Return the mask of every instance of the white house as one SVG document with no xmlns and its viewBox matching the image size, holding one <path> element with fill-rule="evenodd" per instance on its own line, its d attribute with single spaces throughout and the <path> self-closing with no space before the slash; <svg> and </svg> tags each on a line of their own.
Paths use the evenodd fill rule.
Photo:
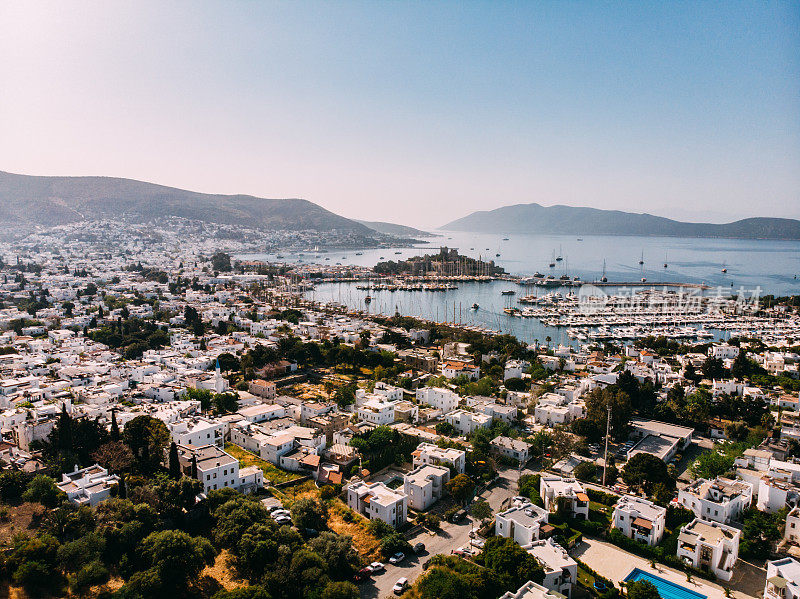
<svg viewBox="0 0 800 599">
<path fill-rule="evenodd" d="M 588 520 L 589 510 L 589 499 L 580 483 L 575 479 L 556 476 L 541 476 L 540 483 L 540 495 L 548 512 L 555 512 L 559 499 L 563 498 L 567 510 L 572 516 Z"/>
<path fill-rule="evenodd" d="M 455 448 L 441 448 L 436 445 L 429 443 L 420 443 L 412 454 L 413 463 L 414 469 L 419 466 L 428 464 L 450 468 L 457 474 L 464 473 L 465 468 L 466 452 Z"/>
<path fill-rule="evenodd" d="M 794 559 L 790 557 L 767 562 L 766 582 L 763 595 L 764 599 L 800 599 L 800 564 Z"/>
<path fill-rule="evenodd" d="M 522 464 L 526 464 L 530 457 L 531 445 L 523 441 L 503 436 L 498 436 L 490 441 L 490 449 L 498 454 L 510 459 L 515 460 Z"/>
<path fill-rule="evenodd" d="M 485 414 L 470 412 L 460 409 L 445 414 L 445 420 L 450 424 L 462 435 L 468 435 L 481 428 L 487 428 L 491 425 L 492 417 Z"/>
<path fill-rule="evenodd" d="M 437 387 L 425 387 L 416 390 L 416 397 L 419 402 L 429 405 L 445 414 L 456 409 L 460 403 L 461 397 L 451 390 Z"/>
<path fill-rule="evenodd" d="M 66 474 L 62 474 L 62 481 L 56 486 L 66 494 L 69 501 L 78 505 L 85 505 L 94 506 L 112 496 L 112 490 L 118 486 L 120 478 L 116 475 L 110 475 L 106 469 L 96 464 L 89 467 Z"/>
<path fill-rule="evenodd" d="M 615 506 L 612 519 L 612 527 L 618 529 L 627 537 L 652 546 L 657 545 L 663 537 L 665 530 L 666 509 L 640 497 L 623 495 Z"/>
<path fill-rule="evenodd" d="M 545 576 L 541 586 L 558 593 L 570 598 L 573 585 L 577 580 L 577 562 L 558 544 L 551 539 L 537 541 L 522 547 L 543 567 Z"/>
<path fill-rule="evenodd" d="M 495 518 L 495 535 L 512 539 L 522 546 L 531 544 L 539 539 L 541 525 L 548 522 L 548 511 L 530 503 L 521 503 L 497 514 Z"/>
<path fill-rule="evenodd" d="M 749 482 L 718 477 L 714 480 L 699 479 L 678 492 L 677 500 L 683 507 L 692 511 L 696 517 L 725 524 L 740 520 L 743 513 L 752 503 L 753 485 Z"/>
<path fill-rule="evenodd" d="M 726 359 L 735 359 L 738 355 L 740 351 L 739 347 L 730 345 L 725 343 L 726 344 L 715 344 L 708 348 L 708 355 L 713 358 L 725 360 Z"/>
<path fill-rule="evenodd" d="M 405 523 L 407 516 L 407 498 L 404 492 L 392 490 L 382 482 L 368 483 L 361 481 L 356 481 L 347 486 L 347 505 L 353 510 L 369 519 L 379 519 L 396 528 Z"/>
<path fill-rule="evenodd" d="M 800 481 L 800 464 L 770 459 L 768 469 L 761 477 L 758 483 L 757 508 L 763 511 L 774 513 L 786 506 L 795 507 L 800 501 L 800 489 L 798 485 Z"/>
<path fill-rule="evenodd" d="M 212 444 L 223 448 L 224 442 L 224 430 L 225 426 L 223 422 L 213 420 L 202 417 L 191 417 L 182 419 L 175 422 L 166 423 L 169 430 L 173 441 L 180 445 L 195 446 L 202 446 Z"/>
<path fill-rule="evenodd" d="M 787 515 L 784 534 L 784 539 L 789 542 L 795 544 L 800 544 L 800 507 L 793 507 Z"/>
<path fill-rule="evenodd" d="M 693 567 L 710 571 L 718 578 L 727 581 L 731 579 L 733 569 L 738 558 L 739 544 L 741 532 L 735 528 L 718 522 L 712 522 L 697 518 L 691 522 L 681 527 L 678 540 L 677 556 Z"/>
<path fill-rule="evenodd" d="M 431 465 L 422 465 L 409 472 L 404 476 L 404 491 L 412 508 L 418 511 L 424 511 L 431 507 L 436 501 L 442 497 L 445 491 L 445 486 L 450 479 L 450 472 L 449 468 Z"/>
<path fill-rule="evenodd" d="M 196 467 L 196 480 L 201 481 L 205 493 L 222 488 L 231 488 L 244 492 L 252 491 L 259 487 L 263 486 L 263 472 L 255 466 L 245 468 L 240 471 L 238 460 L 220 448 L 214 445 L 196 446 L 185 446 L 179 445 L 178 449 L 181 469 L 184 474 L 191 476 Z"/>
<path fill-rule="evenodd" d="M 501 596 L 500 599 L 563 599 L 562 595 L 555 591 L 552 591 L 539 584 L 532 581 L 528 581 L 519 588 L 516 592 L 508 591 Z"/>
</svg>

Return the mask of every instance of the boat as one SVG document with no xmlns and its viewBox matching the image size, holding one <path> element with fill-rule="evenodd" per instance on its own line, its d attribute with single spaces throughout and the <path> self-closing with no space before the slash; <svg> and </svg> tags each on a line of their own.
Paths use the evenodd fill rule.
<svg viewBox="0 0 800 599">
<path fill-rule="evenodd" d="M 395 255 L 399 255 L 403 253 L 399 251 L 397 251 L 396 250 Z"/>
<path fill-rule="evenodd" d="M 503 241 L 507 241 L 510 239 L 506 237 L 505 238 L 504 236 Z"/>
<path fill-rule="evenodd" d="M 544 278 L 544 275 L 537 271 L 536 271 L 533 276 L 535 278 Z"/>
<path fill-rule="evenodd" d="M 358 256 L 362 256 L 363 254 L 363 252 L 356 252 L 356 254 L 354 255 Z"/>
<path fill-rule="evenodd" d="M 728 269 L 726 268 L 724 268 L 720 271 L 723 273 L 727 273 L 728 271 Z"/>
<path fill-rule="evenodd" d="M 641 280 L 642 284 L 643 283 L 647 281 L 646 277 L 642 277 Z"/>
<path fill-rule="evenodd" d="M 503 290 L 502 292 L 501 290 L 501 295 L 508 296 L 515 295 L 516 292 L 513 290 Z"/>
<path fill-rule="evenodd" d="M 500 257 L 500 253 L 496 253 L 495 257 L 496 255 L 496 257 Z"/>
<path fill-rule="evenodd" d="M 644 264 L 643 255 L 643 251 L 640 258 L 640 259 L 638 263 L 639 265 L 643 265 Z"/>
<path fill-rule="evenodd" d="M 369 295 L 366 295 L 364 299 L 364 303 L 367 304 L 371 303 L 372 299 L 373 298 Z"/>
<path fill-rule="evenodd" d="M 663 265 L 663 268 L 668 268 L 667 257 L 665 253 L 665 261 Z"/>
<path fill-rule="evenodd" d="M 563 253 L 561 247 L 560 247 L 558 256 L 555 259 L 556 262 L 559 262 L 563 260 Z"/>
<path fill-rule="evenodd" d="M 728 270 L 725 263 L 723 263 L 723 268 L 721 270 L 722 274 L 727 273 Z"/>
<path fill-rule="evenodd" d="M 478 310 L 479 308 L 479 304 L 475 303 L 473 303 L 471 307 L 472 310 Z"/>
<path fill-rule="evenodd" d="M 583 240 L 583 238 L 577 238 L 578 243 L 579 242 L 582 242 Z"/>
<path fill-rule="evenodd" d="M 608 280 L 606 273 L 606 261 L 604 258 L 603 264 L 603 268 L 602 275 L 600 281 L 604 283 L 606 283 Z"/>
</svg>

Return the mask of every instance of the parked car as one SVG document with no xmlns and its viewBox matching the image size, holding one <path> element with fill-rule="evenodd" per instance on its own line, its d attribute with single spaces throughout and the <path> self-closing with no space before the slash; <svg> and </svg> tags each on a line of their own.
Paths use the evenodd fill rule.
<svg viewBox="0 0 800 599">
<path fill-rule="evenodd" d="M 401 552 L 397 552 L 389 558 L 389 562 L 394 565 L 398 564 L 403 561 L 404 557 L 405 559 L 405 554 Z"/>
<path fill-rule="evenodd" d="M 368 579 L 372 574 L 372 570 L 368 567 L 364 567 L 355 573 L 354 577 L 353 577 L 356 582 L 359 582 Z"/>
<path fill-rule="evenodd" d="M 408 579 L 404 577 L 400 577 L 395 584 L 392 590 L 393 590 L 394 594 L 398 595 L 402 594 L 408 585 Z"/>
<path fill-rule="evenodd" d="M 478 538 L 473 538 L 470 542 L 471 545 L 481 550 L 484 548 L 486 542 L 482 539 Z"/>
<path fill-rule="evenodd" d="M 414 553 L 418 555 L 422 553 L 426 550 L 424 543 L 421 542 L 414 544 L 413 549 Z"/>
<path fill-rule="evenodd" d="M 272 512 L 271 515 L 274 519 L 278 517 L 283 516 L 290 517 L 290 513 L 288 510 L 284 509 L 277 509 Z"/>
<path fill-rule="evenodd" d="M 383 571 L 385 570 L 385 566 L 383 563 L 379 562 L 373 562 L 368 566 L 367 566 L 372 574 L 378 573 Z"/>
<path fill-rule="evenodd" d="M 290 517 L 282 515 L 276 518 L 275 517 L 275 521 L 279 526 L 288 525 L 292 525 L 292 521 Z"/>
<path fill-rule="evenodd" d="M 466 514 L 465 510 L 462 509 L 457 511 L 451 516 L 451 522 L 455 523 L 460 522 L 464 518 Z"/>
</svg>

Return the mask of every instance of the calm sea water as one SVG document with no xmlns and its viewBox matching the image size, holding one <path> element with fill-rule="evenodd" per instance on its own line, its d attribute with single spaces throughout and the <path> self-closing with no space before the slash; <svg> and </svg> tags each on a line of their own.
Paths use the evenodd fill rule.
<svg viewBox="0 0 800 599">
<path fill-rule="evenodd" d="M 326 253 L 298 255 L 284 252 L 284 260 L 332 264 L 372 266 L 383 260 L 400 260 L 425 253 L 436 253 L 440 246 L 456 247 L 463 254 L 476 258 L 493 259 L 508 272 L 515 275 L 552 274 L 557 277 L 566 274 L 590 281 L 600 279 L 604 269 L 609 281 L 638 282 L 643 276 L 650 282 L 660 281 L 702 283 L 728 291 L 760 288 L 762 294 L 788 295 L 800 293 L 800 242 L 790 241 L 640 237 L 542 235 L 498 235 L 446 232 L 421 246 L 386 249 L 353 251 L 331 250 Z M 564 330 L 547 328 L 534 319 L 513 318 L 503 314 L 503 308 L 516 303 L 516 299 L 525 292 L 524 288 L 507 282 L 498 281 L 490 283 L 459 283 L 459 289 L 446 292 L 373 292 L 372 304 L 364 305 L 364 298 L 368 292 L 356 289 L 354 284 L 327 284 L 317 286 L 307 297 L 320 301 L 335 301 L 353 307 L 385 314 L 399 313 L 433 320 L 477 324 L 517 335 L 520 339 L 544 342 L 548 336 L 555 342 L 569 342 Z M 241 257 L 275 260 L 277 256 L 260 254 Z M 517 290 L 517 296 L 501 296 L 501 290 Z M 558 256 L 562 257 L 553 269 L 547 265 Z M 477 311 L 469 310 L 474 302 L 481 306 Z M 539 294 L 553 291 L 540 289 Z"/>
</svg>

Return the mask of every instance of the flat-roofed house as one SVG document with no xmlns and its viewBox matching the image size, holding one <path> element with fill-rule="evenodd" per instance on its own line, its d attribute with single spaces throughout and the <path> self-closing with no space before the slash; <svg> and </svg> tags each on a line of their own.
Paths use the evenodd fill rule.
<svg viewBox="0 0 800 599">
<path fill-rule="evenodd" d="M 539 539 L 541 526 L 548 522 L 548 512 L 542 508 L 530 503 L 523 503 L 512 507 L 495 515 L 495 535 L 510 538 L 522 546 L 531 544 Z"/>
<path fill-rule="evenodd" d="M 725 524 L 741 520 L 742 514 L 752 504 L 753 486 L 750 482 L 719 477 L 711 481 L 701 478 L 679 491 L 677 501 L 685 508 L 690 510 L 699 518 Z"/>
<path fill-rule="evenodd" d="M 69 501 L 78 505 L 85 505 L 94 506 L 112 496 L 112 492 L 119 484 L 119 477 L 113 474 L 109 474 L 107 469 L 96 464 L 86 468 L 62 475 L 62 481 L 56 486 L 66 494 Z"/>
<path fill-rule="evenodd" d="M 589 510 L 589 499 L 580 483 L 575 478 L 564 478 L 557 476 L 542 476 L 540 480 L 540 495 L 548 512 L 555 512 L 560 502 L 572 516 L 588 520 Z"/>
<path fill-rule="evenodd" d="M 657 545 L 663 537 L 665 529 L 666 508 L 657 505 L 645 499 L 635 496 L 623 495 L 615 505 L 612 520 L 612 526 L 628 537 L 651 546 Z"/>
<path fill-rule="evenodd" d="M 700 569 L 706 569 L 713 573 L 716 577 L 726 581 L 731 579 L 733 569 L 738 558 L 739 544 L 741 532 L 733 527 L 717 522 L 706 521 L 697 518 L 690 523 L 682 526 L 678 538 L 677 556 L 693 567 Z"/>
<path fill-rule="evenodd" d="M 800 599 L 800 563 L 791 557 L 787 557 L 780 559 L 767 562 L 767 566 L 766 579 L 764 591 L 764 599 Z"/>
<path fill-rule="evenodd" d="M 554 591 L 570 598 L 573 585 L 577 580 L 577 562 L 558 544 L 550 538 L 550 539 L 536 541 L 522 547 L 544 568 L 544 579 L 541 584 L 550 591 Z"/>
<path fill-rule="evenodd" d="M 357 481 L 347 486 L 346 490 L 347 498 L 347 504 L 350 508 L 369 519 L 379 519 L 396 528 L 405 523 L 407 516 L 407 496 L 401 491 L 392 490 L 382 482 L 368 483 L 361 481 Z"/>
<path fill-rule="evenodd" d="M 415 468 L 421 465 L 429 464 L 451 468 L 454 470 L 456 474 L 464 473 L 465 468 L 466 452 L 455 448 L 441 448 L 436 445 L 424 442 L 419 444 L 414 452 L 412 452 L 413 464 Z"/>
<path fill-rule="evenodd" d="M 412 508 L 418 511 L 425 511 L 445 494 L 445 486 L 450 479 L 450 469 L 445 467 L 430 465 L 422 465 L 409 472 L 404 476 L 404 491 Z"/>
</svg>

